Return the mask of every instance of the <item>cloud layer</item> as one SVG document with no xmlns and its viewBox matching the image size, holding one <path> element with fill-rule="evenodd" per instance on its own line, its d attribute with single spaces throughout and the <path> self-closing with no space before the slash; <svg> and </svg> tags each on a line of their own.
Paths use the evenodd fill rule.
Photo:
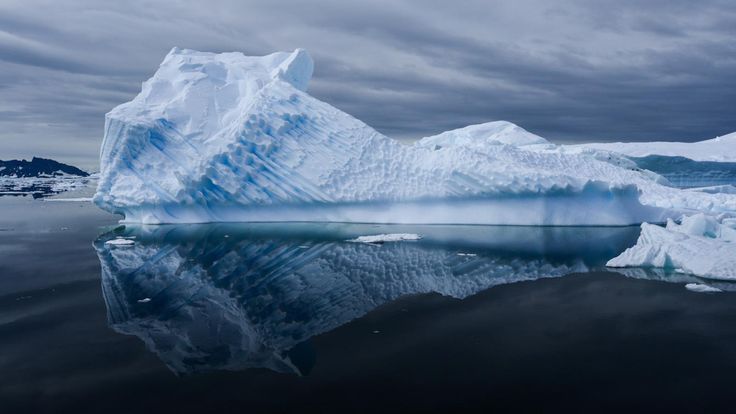
<svg viewBox="0 0 736 414">
<path fill-rule="evenodd" d="M 242 1 L 176 2 L 70 0 L 66 1 L 4 0 L 0 9 L 0 158 L 50 156 L 87 167 L 95 166 L 106 111 L 132 98 L 172 46 L 212 51 L 241 51 L 249 55 L 306 47 L 317 62 L 309 93 L 354 115 L 384 133 L 400 139 L 411 139 L 474 123 L 505 119 L 558 142 L 621 140 L 698 140 L 736 131 L 736 4 L 728 0 L 688 1 L 563 1 L 464 2 L 387 0 L 356 2 L 334 0 L 246 2 Z"/>
</svg>

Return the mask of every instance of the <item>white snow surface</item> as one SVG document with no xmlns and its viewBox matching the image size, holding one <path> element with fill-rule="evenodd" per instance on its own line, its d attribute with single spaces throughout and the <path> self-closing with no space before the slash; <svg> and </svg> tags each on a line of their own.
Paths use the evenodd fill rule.
<svg viewBox="0 0 736 414">
<path fill-rule="evenodd" d="M 707 140 L 692 143 L 678 142 L 632 142 L 626 143 L 622 142 L 610 143 L 592 143 L 577 145 L 579 147 L 610 151 L 634 157 L 642 157 L 651 155 L 678 156 L 685 157 L 697 161 L 736 162 L 736 131 L 729 134 Z"/>
<path fill-rule="evenodd" d="M 704 211 L 714 213 L 736 211 L 736 195 L 681 191 L 658 183 L 658 176 L 632 168 L 626 159 L 590 149 L 569 151 L 508 122 L 495 122 L 463 128 L 404 145 L 381 134 L 359 120 L 305 93 L 314 64 L 305 50 L 251 58 L 238 53 L 215 54 L 174 48 L 132 101 L 118 106 L 107 114 L 101 154 L 101 174 L 94 203 L 109 211 L 125 215 L 124 222 L 167 223 L 262 221 L 327 221 L 401 223 L 549 225 L 622 225 L 664 221 L 687 212 Z"/>
<path fill-rule="evenodd" d="M 669 219 L 665 227 L 647 223 L 642 223 L 642 231 L 636 244 L 608 262 L 608 267 L 651 267 L 668 269 L 683 273 L 691 274 L 705 278 L 724 280 L 736 280 L 736 230 L 720 222 L 714 218 L 701 213 L 683 218 L 680 225 Z"/>
<path fill-rule="evenodd" d="M 413 241 L 420 240 L 421 236 L 417 234 L 407 233 L 392 233 L 388 234 L 384 234 L 372 235 L 360 236 L 356 238 L 348 241 L 355 242 L 367 243 L 371 244 L 387 242 L 408 241 Z"/>
<path fill-rule="evenodd" d="M 417 142 L 416 146 L 434 149 L 438 147 L 454 146 L 477 147 L 481 146 L 506 144 L 509 145 L 522 146 L 536 144 L 549 144 L 549 141 L 526 130 L 512 123 L 505 121 L 496 121 L 481 124 L 472 125 L 457 129 L 444 132 L 434 136 L 426 137 Z"/>
</svg>

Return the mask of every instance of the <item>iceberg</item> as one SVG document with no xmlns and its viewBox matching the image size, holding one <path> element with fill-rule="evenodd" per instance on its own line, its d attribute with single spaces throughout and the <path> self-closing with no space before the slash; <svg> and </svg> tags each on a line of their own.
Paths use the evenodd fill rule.
<svg viewBox="0 0 736 414">
<path fill-rule="evenodd" d="M 669 219 L 665 227 L 647 223 L 641 224 L 641 233 L 636 244 L 608 262 L 608 267 L 649 267 L 666 269 L 710 279 L 736 281 L 736 229 L 730 226 L 732 222 L 727 219 L 720 222 L 715 218 L 701 213 L 683 218 L 680 225 Z"/>
<path fill-rule="evenodd" d="M 453 130 L 406 145 L 381 134 L 359 120 L 305 93 L 314 67 L 309 54 L 301 49 L 252 58 L 239 53 L 211 53 L 173 48 L 134 99 L 107 113 L 101 153 L 100 178 L 94 201 L 101 208 L 124 216 L 123 222 L 152 224 L 175 223 L 296 221 L 441 224 L 566 225 L 626 225 L 662 221 L 692 211 L 722 212 L 736 210 L 736 195 L 681 191 L 661 184 L 661 176 L 628 166 L 622 157 L 600 156 L 591 151 L 567 151 L 509 122 L 494 122 Z"/>
<path fill-rule="evenodd" d="M 656 155 L 667 157 L 682 157 L 697 161 L 730 162 L 736 162 L 736 131 L 729 134 L 707 140 L 692 143 L 682 142 L 640 142 L 588 143 L 574 146 L 578 147 L 609 151 L 618 153 L 633 157 L 646 157 Z"/>
</svg>

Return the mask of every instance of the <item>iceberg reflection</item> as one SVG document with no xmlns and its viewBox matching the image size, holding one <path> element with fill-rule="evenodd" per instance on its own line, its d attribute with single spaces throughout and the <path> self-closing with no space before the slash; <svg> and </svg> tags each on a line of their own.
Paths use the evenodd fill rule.
<svg viewBox="0 0 736 414">
<path fill-rule="evenodd" d="M 175 373 L 184 374 L 216 369 L 237 370 L 260 367 L 280 372 L 307 374 L 315 358 L 309 346 L 309 338 L 334 329 L 400 297 L 433 292 L 461 299 L 493 286 L 584 271 L 599 266 L 636 242 L 639 227 L 581 228 L 462 226 L 385 226 L 342 224 L 212 224 L 167 226 L 124 226 L 102 236 L 94 244 L 101 263 L 103 292 L 111 327 L 121 333 L 138 336 Z M 423 240 L 371 245 L 344 241 L 364 234 L 410 232 L 422 234 Z M 135 244 L 129 247 L 113 246 L 104 242 L 119 236 L 134 238 Z"/>
</svg>

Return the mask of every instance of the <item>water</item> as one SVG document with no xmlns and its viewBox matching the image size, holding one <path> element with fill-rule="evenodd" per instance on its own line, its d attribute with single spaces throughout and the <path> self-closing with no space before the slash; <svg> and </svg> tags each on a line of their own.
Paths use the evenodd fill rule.
<svg viewBox="0 0 736 414">
<path fill-rule="evenodd" d="M 288 412 L 565 411 L 586 412 L 635 410 L 726 411 L 736 399 L 730 389 L 736 366 L 736 302 L 732 293 L 700 294 L 687 291 L 683 284 L 700 280 L 688 276 L 636 270 L 610 274 L 602 264 L 636 241 L 639 228 L 539 228 L 471 226 L 385 226 L 330 224 L 280 224 L 160 226 L 118 226 L 115 218 L 83 202 L 48 202 L 26 198 L 3 198 L 0 205 L 0 412 Z M 344 242 L 359 235 L 386 233 L 421 233 L 423 240 L 373 245 Z M 133 247 L 114 247 L 104 243 L 118 236 L 135 240 Z"/>
</svg>

